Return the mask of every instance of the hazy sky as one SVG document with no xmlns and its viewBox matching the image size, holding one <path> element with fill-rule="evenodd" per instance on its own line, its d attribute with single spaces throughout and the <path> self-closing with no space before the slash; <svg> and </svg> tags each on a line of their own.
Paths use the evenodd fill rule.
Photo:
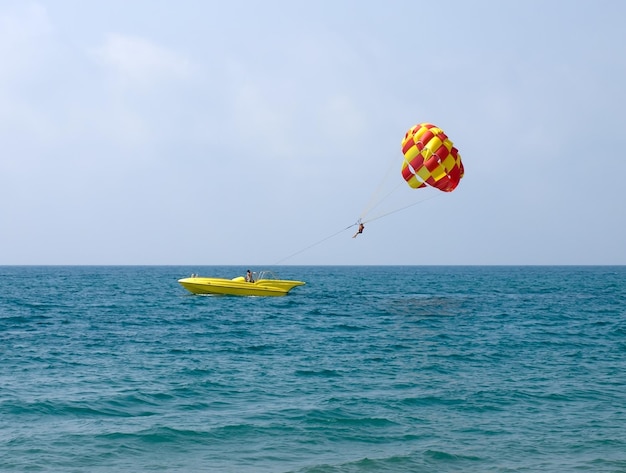
<svg viewBox="0 0 626 473">
<path fill-rule="evenodd" d="M 0 264 L 155 264 L 259 266 L 277 264 L 626 264 L 626 2 L 599 0 L 463 1 L 249 1 L 63 0 L 45 1 L 1 0 L 0 13 Z M 462 155 L 466 175 L 454 193 L 410 189 L 402 182 L 400 142 L 408 127 L 430 121 L 446 131 Z M 396 191 L 371 212 L 363 214 L 372 198 L 386 195 L 387 188 Z M 360 216 L 366 223 L 364 235 L 351 239 Z"/>
</svg>

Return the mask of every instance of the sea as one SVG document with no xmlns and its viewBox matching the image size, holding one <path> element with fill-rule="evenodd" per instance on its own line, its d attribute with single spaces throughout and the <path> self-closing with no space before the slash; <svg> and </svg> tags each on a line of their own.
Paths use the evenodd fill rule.
<svg viewBox="0 0 626 473">
<path fill-rule="evenodd" d="M 307 281 L 284 297 L 197 296 L 187 293 L 176 281 L 193 273 L 230 278 L 245 274 L 246 266 L 0 266 L 0 472 L 234 472 L 238 473 L 477 472 L 626 472 L 626 266 L 271 266 L 280 278 Z"/>
</svg>

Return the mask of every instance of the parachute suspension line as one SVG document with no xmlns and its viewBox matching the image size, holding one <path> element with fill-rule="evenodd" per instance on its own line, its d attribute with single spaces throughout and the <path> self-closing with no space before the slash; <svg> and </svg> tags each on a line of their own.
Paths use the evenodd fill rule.
<svg viewBox="0 0 626 473">
<path fill-rule="evenodd" d="M 365 211 L 361 215 L 360 220 L 364 218 L 371 212 L 381 205 L 384 201 L 395 193 L 400 187 L 404 187 L 406 184 L 403 182 L 399 183 L 399 184 L 376 201 L 374 205 L 372 205 Z M 372 221 L 372 219 L 368 219 L 367 221 Z"/>
<path fill-rule="evenodd" d="M 363 223 L 366 223 L 381 219 L 382 218 L 402 211 L 427 201 L 436 198 L 442 195 L 438 193 L 439 194 L 434 194 L 429 197 L 420 200 L 407 205 L 376 216 L 363 221 Z"/>
<path fill-rule="evenodd" d="M 292 254 L 277 261 L 274 265 L 278 265 L 289 259 L 306 251 L 326 241 L 355 226 L 359 224 L 360 220 L 358 222 L 350 225 L 338 231 L 333 234 L 326 237 L 302 249 Z"/>
<path fill-rule="evenodd" d="M 356 224 L 352 225 L 352 227 L 361 223 L 365 224 L 399 212 L 407 209 L 438 196 L 434 195 L 419 200 L 415 202 L 388 211 L 372 217 L 366 217 L 371 213 L 401 188 L 407 187 L 407 183 L 402 178 L 398 179 L 399 183 L 390 188 L 391 184 L 397 177 L 396 172 L 400 172 L 397 168 L 397 156 L 393 155 L 390 160 L 388 168 L 384 176 L 370 198 L 369 202 L 365 209 L 361 214 Z M 404 155 L 403 157 L 404 162 L 409 165 Z"/>
<path fill-rule="evenodd" d="M 360 219 L 364 218 L 369 213 L 381 204 L 386 199 L 392 195 L 396 190 L 405 183 L 401 182 L 389 192 L 381 196 L 382 192 L 388 187 L 391 175 L 397 164 L 397 158 L 395 155 L 390 157 L 387 171 L 379 183 L 378 186 L 373 192 L 364 210 L 360 215 Z"/>
</svg>

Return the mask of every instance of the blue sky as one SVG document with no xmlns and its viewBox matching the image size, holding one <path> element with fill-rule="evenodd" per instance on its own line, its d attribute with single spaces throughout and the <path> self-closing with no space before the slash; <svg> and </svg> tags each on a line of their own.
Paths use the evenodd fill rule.
<svg viewBox="0 0 626 473">
<path fill-rule="evenodd" d="M 350 264 L 626 264 L 626 118 L 626 28 L 626 3 L 615 1 L 440 1 L 341 2 L 239 1 L 4 1 L 0 7 L 0 264 L 170 264 L 193 265 Z M 400 187 L 401 140 L 408 127 L 428 121 L 444 129 L 460 151 L 467 174 L 453 193 Z M 371 200 L 389 188 L 396 191 L 372 212 L 363 214 Z M 362 216 L 367 225 L 364 234 L 352 240 L 353 224 Z"/>
</svg>

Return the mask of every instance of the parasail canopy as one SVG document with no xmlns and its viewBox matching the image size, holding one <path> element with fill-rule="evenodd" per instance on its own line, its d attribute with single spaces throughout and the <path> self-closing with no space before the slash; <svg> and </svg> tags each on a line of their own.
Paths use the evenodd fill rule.
<svg viewBox="0 0 626 473">
<path fill-rule="evenodd" d="M 430 186 L 445 192 L 451 192 L 456 188 L 464 174 L 464 170 L 460 155 L 452 142 L 441 129 L 431 123 L 421 123 L 408 130 L 402 142 L 402 152 L 404 156 L 401 172 L 403 177 L 411 188 L 420 188 Z"/>
</svg>

